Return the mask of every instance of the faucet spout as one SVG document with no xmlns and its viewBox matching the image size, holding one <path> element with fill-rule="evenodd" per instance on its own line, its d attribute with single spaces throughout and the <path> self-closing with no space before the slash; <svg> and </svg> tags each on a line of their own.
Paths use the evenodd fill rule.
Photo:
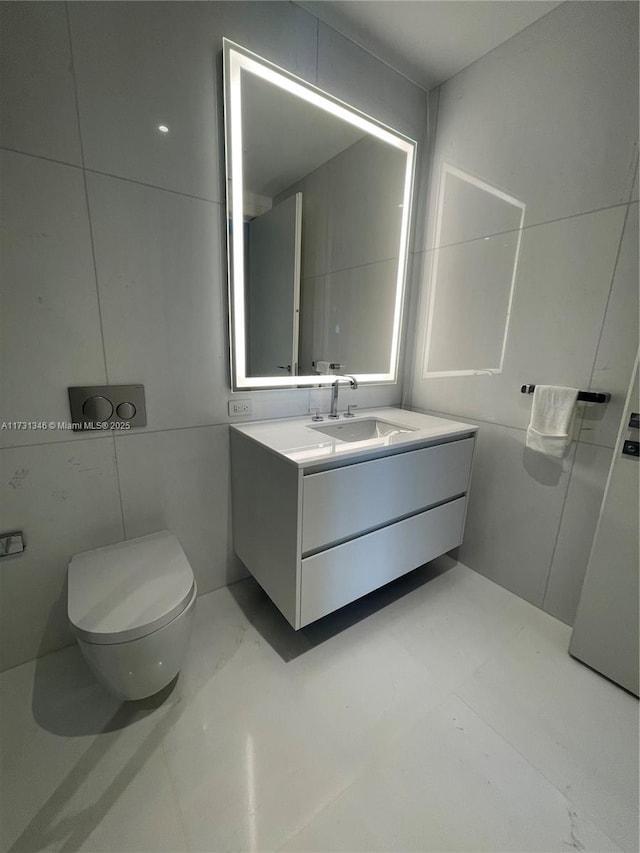
<svg viewBox="0 0 640 853">
<path fill-rule="evenodd" d="M 341 382 L 348 382 L 349 384 L 354 390 L 358 388 L 358 382 L 355 376 L 349 375 L 339 376 L 335 379 L 332 385 L 331 404 L 329 418 L 336 419 L 339 417 L 338 410 L 338 398 L 339 386 Z"/>
</svg>

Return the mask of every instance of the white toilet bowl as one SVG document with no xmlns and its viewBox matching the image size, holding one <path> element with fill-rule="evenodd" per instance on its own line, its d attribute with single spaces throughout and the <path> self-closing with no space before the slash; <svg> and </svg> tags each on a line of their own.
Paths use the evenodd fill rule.
<svg viewBox="0 0 640 853">
<path fill-rule="evenodd" d="M 197 589 L 192 570 L 177 538 L 167 530 L 147 536 L 75 555 L 70 560 L 68 575 L 68 617 L 82 652 L 97 679 L 119 697 L 129 700 L 140 699 L 156 693 L 168 684 L 180 670 L 189 641 Z"/>
</svg>

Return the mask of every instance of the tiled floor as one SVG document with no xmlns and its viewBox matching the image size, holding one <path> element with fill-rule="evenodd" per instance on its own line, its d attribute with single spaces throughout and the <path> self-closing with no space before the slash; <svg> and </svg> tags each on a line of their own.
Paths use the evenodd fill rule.
<svg viewBox="0 0 640 853">
<path fill-rule="evenodd" d="M 2 719 L 2 850 L 179 851 L 270 850 L 305 851 L 638 851 L 638 703 L 634 698 L 568 656 L 569 628 L 466 568 L 444 558 L 301 632 L 292 631 L 252 580 L 200 597 L 188 663 L 174 689 L 159 700 L 119 705 L 97 686 L 73 647 L 0 675 Z"/>
</svg>

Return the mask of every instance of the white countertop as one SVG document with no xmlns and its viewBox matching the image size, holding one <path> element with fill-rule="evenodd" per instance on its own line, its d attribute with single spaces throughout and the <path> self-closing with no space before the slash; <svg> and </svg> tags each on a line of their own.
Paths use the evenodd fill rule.
<svg viewBox="0 0 640 853">
<path fill-rule="evenodd" d="M 283 456 L 301 468 L 305 468 L 333 462 L 375 456 L 377 451 L 384 455 L 394 449 L 408 450 L 446 439 L 475 433 L 478 429 L 474 425 L 390 407 L 361 410 L 356 418 L 346 421 L 341 413 L 339 420 L 329 420 L 325 414 L 322 423 L 314 423 L 309 415 L 303 417 L 238 424 L 232 424 L 231 428 L 249 437 L 278 455 Z M 312 428 L 318 426 L 329 426 L 333 424 L 353 422 L 373 418 L 411 429 L 413 431 L 354 442 L 349 442 L 330 437 Z"/>
</svg>

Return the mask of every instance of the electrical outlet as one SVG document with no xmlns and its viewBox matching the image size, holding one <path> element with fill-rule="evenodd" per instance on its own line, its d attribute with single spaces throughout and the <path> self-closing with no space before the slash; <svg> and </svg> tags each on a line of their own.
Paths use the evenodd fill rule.
<svg viewBox="0 0 640 853">
<path fill-rule="evenodd" d="M 252 400 L 246 399 L 232 400 L 234 399 L 228 401 L 228 410 L 229 416 L 248 416 L 252 415 Z"/>
</svg>

